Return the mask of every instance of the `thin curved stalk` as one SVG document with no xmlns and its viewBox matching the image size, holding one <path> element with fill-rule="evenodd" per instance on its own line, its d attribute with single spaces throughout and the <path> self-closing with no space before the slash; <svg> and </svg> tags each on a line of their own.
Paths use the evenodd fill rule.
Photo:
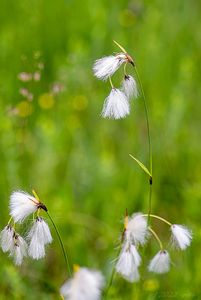
<svg viewBox="0 0 201 300">
<path fill-rule="evenodd" d="M 163 249 L 163 246 L 161 241 L 159 237 L 154 230 L 150 227 L 148 227 L 149 232 L 150 231 L 157 241 L 159 245 L 161 250 Z"/>
<path fill-rule="evenodd" d="M 172 226 L 172 223 L 171 223 L 165 219 L 159 216 L 152 214 L 144 214 L 141 216 L 149 217 L 147 216 L 158 219 L 162 221 L 167 224 L 167 225 Z"/>
<path fill-rule="evenodd" d="M 60 245 L 63 253 L 66 265 L 68 272 L 69 277 L 71 277 L 72 272 L 71 271 L 69 260 L 66 250 L 65 250 L 63 242 L 60 234 L 56 225 L 48 211 L 46 212 L 50 220 L 51 221 L 54 228 L 56 232 L 57 236 L 59 240 Z"/>
<path fill-rule="evenodd" d="M 109 81 L 112 88 L 113 90 L 114 86 L 111 78 L 109 75 Z"/>
<path fill-rule="evenodd" d="M 148 142 L 149 160 L 149 170 L 151 174 L 150 178 L 149 179 L 149 186 L 150 184 L 149 192 L 148 217 L 148 224 L 150 220 L 150 216 L 152 208 L 152 186 L 153 178 L 152 180 L 153 172 L 153 167 L 152 150 L 152 146 L 150 130 L 150 126 L 148 109 L 146 101 L 146 99 L 144 91 L 136 65 L 134 67 L 135 71 L 142 95 L 143 102 L 144 106 L 146 119 L 147 129 Z"/>
</svg>

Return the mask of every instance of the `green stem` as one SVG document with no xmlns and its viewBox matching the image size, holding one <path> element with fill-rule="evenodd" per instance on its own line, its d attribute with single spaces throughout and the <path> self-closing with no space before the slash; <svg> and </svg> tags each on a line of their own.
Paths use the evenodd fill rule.
<svg viewBox="0 0 201 300">
<path fill-rule="evenodd" d="M 157 241 L 159 245 L 161 250 L 163 249 L 163 247 L 162 243 L 160 239 L 154 230 L 150 227 L 148 227 L 149 231 L 150 231 Z"/>
<path fill-rule="evenodd" d="M 103 299 L 107 299 L 107 296 L 110 289 L 113 283 L 113 281 L 115 274 L 115 265 L 114 263 L 112 270 L 112 271 L 108 284 L 104 293 Z M 119 250 L 117 254 L 117 258 L 118 258 L 121 251 L 121 244 Z"/>
<path fill-rule="evenodd" d="M 65 252 L 64 244 L 63 244 L 61 236 L 57 228 L 57 227 L 48 211 L 46 211 L 47 214 L 49 218 L 52 223 L 53 226 L 55 230 L 60 243 L 60 247 L 61 246 L 65 261 L 68 272 L 69 277 L 71 277 L 71 273 L 72 274 L 69 262 L 68 256 L 66 250 Z"/>
<path fill-rule="evenodd" d="M 111 87 L 114 88 L 114 86 L 112 82 L 111 77 L 109 75 L 109 79 Z"/>
<path fill-rule="evenodd" d="M 127 74 L 126 69 L 127 65 L 127 61 L 124 65 L 124 73 L 125 77 Z"/>
<path fill-rule="evenodd" d="M 11 225 L 10 224 L 13 218 L 11 217 L 9 220 L 7 225 Z"/>
<path fill-rule="evenodd" d="M 150 221 L 151 210 L 152 202 L 152 184 L 150 184 L 149 187 L 149 203 L 148 218 L 148 225 Z"/>
<path fill-rule="evenodd" d="M 171 223 L 165 219 L 159 216 L 152 214 L 143 214 L 142 216 L 155 218 L 160 220 L 167 224 L 167 225 L 172 226 L 172 223 Z"/>
<path fill-rule="evenodd" d="M 137 79 L 139 84 L 142 95 L 143 102 L 145 111 L 147 128 L 148 142 L 149 160 L 149 170 L 151 174 L 151 176 L 153 173 L 153 169 L 152 152 L 152 146 L 150 130 L 149 117 L 148 109 L 146 101 L 146 99 L 144 91 L 140 77 L 136 66 L 134 66 L 136 75 L 137 75 Z M 149 197 L 149 201 L 148 218 L 148 223 L 149 221 L 149 217 L 151 213 L 152 205 L 152 176 L 151 177 L 150 175 L 149 181 L 150 185 Z"/>
</svg>

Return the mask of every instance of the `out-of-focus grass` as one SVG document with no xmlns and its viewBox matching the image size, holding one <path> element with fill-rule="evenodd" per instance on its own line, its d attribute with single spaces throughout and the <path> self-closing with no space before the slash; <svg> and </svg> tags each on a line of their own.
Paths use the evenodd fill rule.
<svg viewBox="0 0 201 300">
<path fill-rule="evenodd" d="M 145 264 L 141 269 L 142 279 L 139 284 L 129 284 L 116 275 L 109 299 L 200 299 L 201 277 L 200 273 L 201 263 L 200 254 L 201 240 L 200 217 L 201 203 L 200 124 L 201 96 L 200 81 L 201 45 L 199 12 L 201 8 L 199 1 L 178 0 L 174 1 L 93 1 L 89 0 L 81 1 L 26 1 L 1 0 L 0 21 L 0 99 L 1 103 L 0 118 L 0 157 L 1 161 L 0 188 L 1 228 L 5 225 L 8 219 L 8 202 L 11 191 L 18 189 L 29 191 L 34 187 L 51 212 L 60 229 L 72 261 L 78 264 L 101 269 L 108 278 L 110 273 L 124 213 L 127 207 L 130 214 L 135 211 L 146 211 L 148 204 L 148 185 L 146 176 L 131 159 L 128 154 L 133 154 L 147 164 L 148 160 L 146 128 L 142 100 L 136 101 L 132 104 L 132 113 L 127 119 L 116 121 L 100 119 L 100 113 L 103 102 L 109 91 L 109 84 L 98 81 L 93 77 L 91 69 L 94 59 L 118 51 L 111 39 L 119 41 L 134 57 L 139 69 L 147 97 L 150 115 L 154 164 L 153 211 L 177 223 L 184 223 L 193 229 L 194 235 L 192 246 L 185 253 L 170 251 L 174 265 L 168 274 L 161 276 L 149 275 L 145 265 L 158 248 L 153 241 L 147 248 L 144 255 Z M 55 234 L 54 242 L 48 251 L 46 259 L 41 261 L 26 260 L 22 267 L 16 268 L 5 254 L 1 253 L 0 286 L 0 299 L 58 299 L 58 288 L 65 279 L 65 266 Z M 21 72 L 33 73 L 41 69 L 41 79 L 24 83 L 17 78 Z M 159 233 L 168 247 L 169 234 L 166 228 L 154 223 Z M 33 96 L 31 101 L 19 94 L 21 88 L 28 89 Z M 114 82 L 118 83 L 120 76 L 115 74 Z"/>
</svg>

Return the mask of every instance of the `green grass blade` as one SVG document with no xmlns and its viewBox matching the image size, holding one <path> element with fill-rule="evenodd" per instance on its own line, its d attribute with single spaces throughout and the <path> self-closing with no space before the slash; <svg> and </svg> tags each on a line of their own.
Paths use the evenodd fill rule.
<svg viewBox="0 0 201 300">
<path fill-rule="evenodd" d="M 152 177 L 152 175 L 145 165 L 136 158 L 130 154 L 129 155 L 130 157 L 135 160 L 138 164 L 144 171 L 146 173 L 151 177 Z"/>
</svg>

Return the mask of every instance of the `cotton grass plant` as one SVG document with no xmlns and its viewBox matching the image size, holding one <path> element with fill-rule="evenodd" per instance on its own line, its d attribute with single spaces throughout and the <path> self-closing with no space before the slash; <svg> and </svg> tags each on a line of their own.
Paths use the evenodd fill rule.
<svg viewBox="0 0 201 300">
<path fill-rule="evenodd" d="M 148 167 L 134 156 L 130 154 L 130 156 L 141 168 L 148 176 L 149 191 L 147 212 L 132 212 L 130 217 L 125 206 L 126 213 L 122 230 L 121 239 L 118 252 L 108 283 L 105 283 L 105 280 L 101 272 L 87 267 L 81 267 L 77 265 L 72 266 L 70 262 L 61 237 L 57 227 L 50 214 L 45 204 L 41 202 L 35 191 L 31 195 L 23 191 L 16 191 L 11 194 L 9 203 L 10 217 L 9 221 L 0 234 L 0 245 L 3 252 L 8 254 L 14 261 L 15 265 L 20 266 L 27 257 L 37 260 L 44 258 L 48 249 L 48 245 L 53 242 L 52 234 L 47 221 L 42 214 L 47 216 L 55 230 L 59 241 L 66 265 L 67 277 L 65 282 L 61 284 L 60 291 L 61 298 L 66 300 L 100 300 L 102 296 L 107 299 L 110 288 L 112 285 L 115 274 L 117 274 L 125 280 L 131 283 L 140 281 L 140 267 L 144 262 L 144 255 L 149 258 L 149 262 L 147 266 L 147 271 L 154 273 L 161 274 L 169 272 L 172 264 L 170 252 L 168 245 L 164 246 L 152 223 L 152 219 L 165 223 L 169 231 L 169 240 L 172 248 L 183 251 L 190 246 L 192 238 L 192 233 L 186 226 L 173 223 L 160 216 L 153 214 L 152 209 L 152 191 L 153 179 L 152 148 L 148 110 L 144 91 L 134 59 L 127 52 L 120 44 L 115 41 L 114 42 L 121 51 L 114 55 L 110 55 L 96 60 L 93 66 L 93 70 L 95 77 L 105 82 L 109 82 L 111 90 L 108 96 L 106 96 L 101 114 L 102 117 L 117 120 L 127 117 L 131 111 L 131 106 L 134 99 L 142 100 L 145 112 L 147 130 L 149 161 Z M 145 248 L 143 252 L 141 251 L 152 238 L 158 243 L 158 251 L 155 253 L 147 253 Z M 29 222 L 30 227 L 25 235 L 20 234 L 22 228 L 25 220 L 31 217 L 33 218 Z M 118 86 L 114 86 L 112 76 L 117 72 L 121 72 L 122 78 Z M 128 75 L 127 68 L 129 64 L 132 69 Z"/>
<path fill-rule="evenodd" d="M 190 245 L 192 238 L 192 233 L 188 228 L 182 225 L 174 224 L 167 220 L 159 216 L 152 214 L 152 193 L 153 177 L 152 148 L 148 109 L 144 91 L 136 65 L 133 59 L 120 44 L 114 41 L 121 52 L 115 56 L 115 61 L 109 60 L 105 57 L 97 60 L 93 66 L 94 74 L 97 78 L 105 81 L 108 79 L 112 89 L 105 101 L 101 115 L 107 118 L 118 119 L 125 118 L 130 112 L 130 104 L 132 99 L 141 98 L 143 102 L 145 113 L 147 129 L 149 160 L 149 168 L 130 153 L 130 156 L 142 169 L 149 177 L 148 213 L 135 213 L 130 217 L 126 214 L 122 236 L 122 240 L 114 267 L 111 274 L 105 294 L 106 299 L 116 271 L 126 280 L 130 282 L 136 282 L 140 280 L 140 276 L 139 267 L 142 263 L 142 259 L 140 253 L 140 249 L 147 244 L 152 237 L 156 240 L 159 246 L 159 250 L 150 261 L 147 267 L 148 271 L 160 274 L 166 273 L 170 270 L 171 260 L 169 253 L 164 247 L 162 242 L 155 230 L 152 227 L 151 218 L 157 219 L 168 225 L 170 229 L 170 239 L 173 246 L 181 250 L 185 250 Z M 122 83 L 120 88 L 114 87 L 111 76 L 117 71 L 122 72 Z M 127 64 L 131 64 L 133 68 L 133 75 L 127 74 Z M 119 68 L 123 65 L 123 73 Z M 117 61 L 121 57 L 117 68 Z M 99 76 L 101 74 L 104 76 Z"/>
</svg>

